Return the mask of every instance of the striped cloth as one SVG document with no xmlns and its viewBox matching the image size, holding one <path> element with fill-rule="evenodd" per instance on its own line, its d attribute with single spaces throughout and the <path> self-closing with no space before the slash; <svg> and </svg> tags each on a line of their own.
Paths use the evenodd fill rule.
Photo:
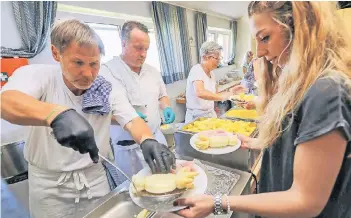
<svg viewBox="0 0 351 218">
<path fill-rule="evenodd" d="M 111 190 L 113 190 L 125 181 L 128 179 L 122 174 L 113 166 L 107 162 L 106 161 L 102 161 L 102 165 L 103 165 L 105 169 L 108 182 Z M 110 144 L 112 151 L 113 157 L 115 157 L 112 141 L 111 137 L 110 140 Z"/>
<path fill-rule="evenodd" d="M 107 177 L 108 182 L 111 190 L 113 190 L 125 181 L 128 179 L 120 173 L 118 171 L 116 168 L 107 162 L 105 161 L 102 162 L 102 163 L 105 169 Z"/>
</svg>

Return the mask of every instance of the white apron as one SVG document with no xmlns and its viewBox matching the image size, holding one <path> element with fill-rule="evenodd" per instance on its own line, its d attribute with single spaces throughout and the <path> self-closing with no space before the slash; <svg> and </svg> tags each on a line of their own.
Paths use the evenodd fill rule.
<svg viewBox="0 0 351 218">
<path fill-rule="evenodd" d="M 189 123 L 194 120 L 200 117 L 212 118 L 216 118 L 217 116 L 217 115 L 214 109 L 212 109 L 205 111 L 203 110 L 187 109 L 185 119 L 185 124 Z"/>
<path fill-rule="evenodd" d="M 110 188 L 107 179 L 105 170 L 101 163 L 99 163 L 87 168 L 69 172 L 49 172 L 41 169 L 30 164 L 28 165 L 29 187 L 29 202 L 31 217 L 36 218 L 78 218 L 77 214 L 87 209 L 92 204 L 96 202 L 100 197 L 104 196 L 110 192 Z"/>
</svg>

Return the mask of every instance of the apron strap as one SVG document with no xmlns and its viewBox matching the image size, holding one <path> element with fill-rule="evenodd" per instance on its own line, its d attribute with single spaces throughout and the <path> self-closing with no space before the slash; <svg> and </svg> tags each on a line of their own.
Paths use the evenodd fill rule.
<svg viewBox="0 0 351 218">
<path fill-rule="evenodd" d="M 80 197 L 80 193 L 86 186 L 87 190 L 88 199 L 91 199 L 92 197 L 91 191 L 90 189 L 90 185 L 87 179 L 83 170 L 76 170 L 78 171 L 63 172 L 59 178 L 57 182 L 57 185 L 60 186 L 67 182 L 73 175 L 73 181 L 75 185 L 77 195 L 75 199 L 75 203 L 79 203 Z"/>
</svg>

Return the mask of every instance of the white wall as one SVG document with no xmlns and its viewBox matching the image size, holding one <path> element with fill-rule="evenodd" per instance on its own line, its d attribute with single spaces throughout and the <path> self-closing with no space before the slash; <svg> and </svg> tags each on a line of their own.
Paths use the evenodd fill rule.
<svg viewBox="0 0 351 218">
<path fill-rule="evenodd" d="M 251 50 L 251 35 L 249 25 L 249 20 L 247 16 L 245 16 L 239 20 L 237 26 L 237 34 L 236 51 L 235 64 L 236 62 L 238 67 L 240 67 L 242 65 L 242 61 L 244 56 L 247 51 Z"/>
<path fill-rule="evenodd" d="M 13 18 L 13 12 L 11 2 L 1 2 L 1 32 L 1 46 L 9 47 L 14 48 L 19 48 L 21 45 L 21 38 L 14 19 Z M 6 32 L 5 30 L 6 27 Z"/>
<path fill-rule="evenodd" d="M 213 27 L 226 29 L 230 30 L 230 21 L 225 19 L 209 15 L 207 15 L 207 22 L 208 26 Z"/>
<path fill-rule="evenodd" d="M 151 1 L 97 1 L 59 1 L 59 3 L 65 4 L 82 7 L 101 10 L 113 12 L 126 14 L 152 18 L 151 5 Z"/>
</svg>

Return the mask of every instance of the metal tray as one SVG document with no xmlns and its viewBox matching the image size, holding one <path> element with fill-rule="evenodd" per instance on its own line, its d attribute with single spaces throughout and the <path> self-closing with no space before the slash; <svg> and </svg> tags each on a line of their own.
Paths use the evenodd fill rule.
<svg viewBox="0 0 351 218">
<path fill-rule="evenodd" d="M 243 108 L 238 107 L 234 107 L 232 108 L 225 113 L 224 116 L 226 119 L 235 120 L 240 120 L 248 122 L 253 122 L 258 123 L 258 119 L 251 119 L 236 117 L 227 116 L 227 113 L 234 110 L 243 110 Z"/>
<path fill-rule="evenodd" d="M 183 129 L 184 126 L 194 123 L 195 121 L 199 121 L 203 119 L 209 119 L 211 118 L 200 117 L 181 127 L 177 132 L 188 133 L 192 134 L 193 135 L 197 133 L 198 132 L 195 132 L 184 130 Z M 250 121 L 246 121 L 241 119 L 233 118 L 220 117 L 221 118 L 217 118 L 217 119 L 233 121 L 242 121 L 250 123 L 254 123 L 257 124 L 257 122 Z M 253 130 L 249 136 L 252 137 L 254 137 L 256 135 L 257 131 L 257 125 L 256 128 Z"/>
</svg>

